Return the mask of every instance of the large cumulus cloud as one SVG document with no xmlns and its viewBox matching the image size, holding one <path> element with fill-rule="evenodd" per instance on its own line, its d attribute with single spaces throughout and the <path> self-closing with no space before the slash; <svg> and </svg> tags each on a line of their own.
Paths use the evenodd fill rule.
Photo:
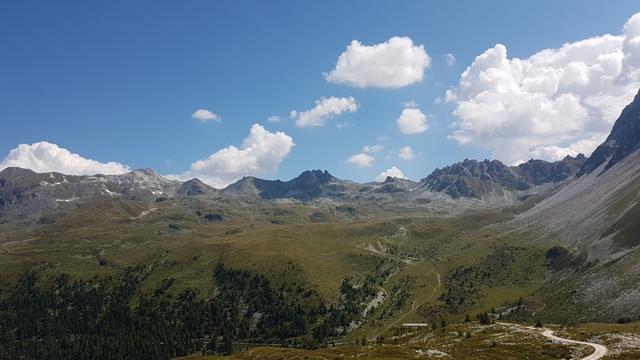
<svg viewBox="0 0 640 360">
<path fill-rule="evenodd" d="M 128 166 L 115 162 L 110 162 L 104 163 L 94 160 L 85 158 L 55 144 L 44 141 L 31 144 L 21 144 L 16 148 L 12 149 L 0 164 L 0 170 L 10 167 L 18 167 L 32 170 L 39 173 L 52 172 L 57 172 L 70 175 L 120 174 L 130 171 Z"/>
<path fill-rule="evenodd" d="M 455 103 L 453 130 L 452 138 L 461 144 L 477 145 L 491 150 L 494 157 L 510 163 L 526 160 L 531 157 L 555 160 L 582 152 L 588 155 L 607 134 L 623 107 L 632 100 L 640 85 L 640 14 L 635 14 L 624 26 L 621 35 L 604 35 L 566 44 L 556 49 L 545 49 L 525 59 L 509 58 L 506 46 L 499 44 L 480 55 L 461 75 L 458 85 L 447 92 L 447 101 Z"/>
<path fill-rule="evenodd" d="M 232 145 L 217 151 L 205 159 L 194 162 L 188 171 L 179 175 L 171 175 L 167 177 L 183 180 L 198 178 L 209 185 L 219 188 L 224 187 L 244 176 L 256 176 L 276 173 L 279 165 L 289 153 L 295 144 L 292 138 L 283 132 L 270 132 L 258 124 L 253 124 L 249 134 L 244 140 L 241 146 L 237 147 Z"/>
<path fill-rule="evenodd" d="M 367 46 L 356 40 L 352 41 L 345 51 L 339 57 L 334 69 L 323 75 L 328 82 L 363 88 L 369 87 L 388 88 L 401 88 L 422 81 L 425 69 L 429 67 L 431 60 L 423 45 L 415 45 L 410 37 L 392 37 L 388 41 L 378 44 Z"/>
</svg>

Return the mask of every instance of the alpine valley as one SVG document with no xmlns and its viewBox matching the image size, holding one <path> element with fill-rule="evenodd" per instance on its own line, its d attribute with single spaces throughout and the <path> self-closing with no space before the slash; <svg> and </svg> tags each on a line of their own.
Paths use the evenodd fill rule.
<svg viewBox="0 0 640 360">
<path fill-rule="evenodd" d="M 452 359 L 544 359 L 573 358 L 640 359 L 640 293 L 640 98 L 639 94 L 618 118 L 608 138 L 588 158 L 581 155 L 556 162 L 533 160 L 512 167 L 495 160 L 467 160 L 436 170 L 418 182 L 396 178 L 363 184 L 337 178 L 322 170 L 309 170 L 286 182 L 246 177 L 220 190 L 195 179 L 184 182 L 166 179 L 151 169 L 136 170 L 122 175 L 75 176 L 7 167 L 0 174 L 0 359 L 66 358 L 124 359 L 181 357 L 200 359 L 232 354 L 233 359 L 437 358 Z"/>
</svg>

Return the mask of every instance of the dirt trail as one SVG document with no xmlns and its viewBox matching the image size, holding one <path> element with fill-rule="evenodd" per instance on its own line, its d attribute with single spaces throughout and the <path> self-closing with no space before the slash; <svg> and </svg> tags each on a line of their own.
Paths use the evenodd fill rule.
<svg viewBox="0 0 640 360">
<path fill-rule="evenodd" d="M 572 344 L 589 346 L 593 348 L 594 352 L 588 356 L 582 358 L 579 360 L 598 360 L 604 357 L 608 352 L 608 348 L 603 345 L 595 343 L 580 341 L 564 338 L 554 335 L 555 331 L 547 328 L 541 329 L 533 327 L 518 325 L 519 324 L 505 323 L 500 322 L 497 324 L 508 326 L 514 326 L 520 329 L 531 332 L 540 333 L 544 336 L 553 341 L 566 344 Z"/>
<path fill-rule="evenodd" d="M 569 344 L 575 344 L 586 345 L 594 348 L 594 352 L 588 356 L 581 359 L 582 360 L 596 360 L 600 359 L 605 356 L 608 352 L 608 348 L 605 346 L 600 344 L 580 341 L 573 340 L 564 338 L 554 335 L 554 331 L 549 329 L 545 329 L 542 334 L 544 336 L 554 341 Z"/>
</svg>

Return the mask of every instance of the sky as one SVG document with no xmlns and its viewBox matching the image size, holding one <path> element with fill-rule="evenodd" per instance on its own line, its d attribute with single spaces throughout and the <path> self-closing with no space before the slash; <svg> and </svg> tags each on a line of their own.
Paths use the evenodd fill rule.
<svg viewBox="0 0 640 360">
<path fill-rule="evenodd" d="M 629 1 L 340 1 L 13 1 L 0 1 L 0 168 L 14 166 L 73 174 L 120 173 L 138 168 L 154 168 L 158 173 L 181 180 L 196 177 L 219 188 L 247 175 L 288 180 L 309 169 L 326 169 L 337 177 L 363 182 L 394 176 L 419 180 L 435 169 L 467 158 L 500 160 L 510 165 L 534 158 L 556 161 L 567 155 L 589 154 L 606 136 L 620 111 L 640 88 L 640 14 L 640 3 Z"/>
</svg>

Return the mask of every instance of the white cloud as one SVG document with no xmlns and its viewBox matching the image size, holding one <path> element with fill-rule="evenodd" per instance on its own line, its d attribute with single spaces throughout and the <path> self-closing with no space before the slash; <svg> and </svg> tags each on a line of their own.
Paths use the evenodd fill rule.
<svg viewBox="0 0 640 360">
<path fill-rule="evenodd" d="M 417 108 L 419 106 L 416 101 L 412 100 L 405 102 L 404 105 L 405 108 Z"/>
<path fill-rule="evenodd" d="M 280 116 L 274 115 L 269 117 L 268 116 L 267 121 L 270 123 L 277 123 L 282 121 L 282 118 Z"/>
<path fill-rule="evenodd" d="M 55 144 L 47 142 L 39 142 L 31 144 L 21 144 L 16 148 L 12 149 L 0 164 L 0 170 L 9 167 L 18 167 L 32 170 L 39 173 L 52 172 L 57 172 L 70 175 L 120 174 L 130 171 L 128 166 L 115 162 L 102 163 L 95 160 L 85 158 Z"/>
<path fill-rule="evenodd" d="M 458 85 L 447 92 L 447 100 L 456 104 L 453 138 L 459 143 L 477 145 L 491 150 L 493 157 L 509 163 L 532 157 L 538 157 L 550 160 L 579 151 L 589 155 L 598 143 L 592 139 L 602 139 L 610 130 L 615 120 L 625 105 L 630 102 L 640 86 L 640 14 L 636 14 L 625 24 L 622 35 L 604 35 L 566 44 L 556 49 L 545 49 L 525 59 L 508 58 L 506 46 L 499 44 L 485 51 L 462 73 Z"/>
<path fill-rule="evenodd" d="M 206 109 L 198 109 L 192 114 L 192 118 L 204 123 L 207 122 L 218 122 L 222 120 L 219 116 Z"/>
<path fill-rule="evenodd" d="M 356 112 L 358 108 L 358 105 L 354 97 L 343 97 L 341 98 L 333 97 L 321 98 L 315 101 L 316 106 L 309 110 L 300 112 L 293 110 L 290 115 L 290 117 L 296 120 L 296 126 L 301 128 L 304 127 L 320 127 L 325 125 L 327 119 L 333 118 L 345 112 Z"/>
<path fill-rule="evenodd" d="M 369 87 L 392 88 L 401 88 L 422 81 L 424 70 L 430 66 L 431 59 L 424 49 L 423 45 L 415 46 L 411 38 L 407 37 L 394 37 L 385 42 L 370 46 L 364 45 L 355 39 L 339 57 L 334 69 L 328 73 L 324 73 L 324 77 L 328 82 L 353 86 L 362 88 Z"/>
<path fill-rule="evenodd" d="M 283 132 L 270 132 L 258 124 L 253 124 L 249 134 L 244 140 L 241 146 L 237 147 L 232 145 L 217 151 L 204 160 L 199 160 L 191 164 L 190 170 L 180 175 L 168 175 L 168 177 L 183 180 L 191 179 L 195 177 L 212 186 L 219 188 L 224 187 L 244 176 L 256 176 L 276 173 L 279 165 L 289 153 L 295 144 L 292 138 Z"/>
<path fill-rule="evenodd" d="M 530 152 L 530 158 L 537 159 L 544 159 L 550 161 L 557 161 L 561 160 L 567 156 L 571 156 L 575 157 L 579 154 L 589 154 L 600 144 L 605 141 L 607 134 L 603 134 L 599 135 L 595 135 L 589 138 L 579 140 L 565 147 L 556 146 L 556 145 L 534 147 Z"/>
<path fill-rule="evenodd" d="M 424 132 L 428 129 L 427 118 L 421 110 L 417 108 L 405 108 L 402 112 L 399 118 L 397 119 L 397 123 L 400 131 L 404 134 L 416 134 Z"/>
<path fill-rule="evenodd" d="M 412 160 L 414 157 L 414 153 L 413 149 L 409 146 L 404 146 L 406 147 L 401 148 L 398 154 L 399 158 L 403 159 L 404 160 Z"/>
<path fill-rule="evenodd" d="M 352 164 L 353 164 L 360 168 L 372 166 L 375 160 L 376 159 L 372 156 L 366 153 L 360 153 L 350 156 L 347 161 Z"/>
<path fill-rule="evenodd" d="M 456 61 L 456 59 L 454 55 L 450 53 L 447 53 L 445 56 L 446 65 L 451 66 L 455 65 Z"/>
<path fill-rule="evenodd" d="M 382 172 L 376 177 L 376 181 L 380 182 L 384 181 L 387 177 L 392 177 L 396 178 L 405 179 L 406 178 L 402 171 L 395 166 L 392 166 L 392 167 Z"/>
<path fill-rule="evenodd" d="M 363 152 L 368 153 L 375 153 L 383 150 L 384 148 L 384 146 L 379 144 L 375 145 L 368 145 L 364 146 L 363 151 Z"/>
</svg>

